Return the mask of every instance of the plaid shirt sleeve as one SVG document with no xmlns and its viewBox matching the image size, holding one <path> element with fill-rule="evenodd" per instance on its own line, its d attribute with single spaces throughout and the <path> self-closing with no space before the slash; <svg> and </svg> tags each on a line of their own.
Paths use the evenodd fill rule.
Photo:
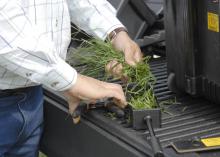
<svg viewBox="0 0 220 157">
<path fill-rule="evenodd" d="M 120 21 L 116 18 L 116 12 L 115 8 L 105 0 L 67 0 L 70 12 L 71 17 L 71 21 L 75 24 L 80 28 L 89 34 L 102 39 L 106 39 L 107 35 L 116 28 L 120 27 L 124 27 Z"/>
<path fill-rule="evenodd" d="M 0 67 L 5 69 L 10 72 L 14 73 L 33 82 L 40 83 L 52 89 L 57 91 L 61 91 L 65 90 L 69 88 L 76 82 L 77 76 L 77 72 L 60 57 L 58 45 L 56 45 L 46 34 L 49 27 L 42 31 L 43 27 L 43 22 L 48 22 L 48 20 L 54 20 L 51 22 L 62 21 L 62 27 L 64 27 L 64 23 L 66 22 L 66 29 L 68 30 L 69 25 L 70 21 L 68 21 L 69 17 L 68 8 L 66 13 L 64 7 L 62 13 L 66 15 L 64 15 L 57 19 L 53 18 L 49 19 L 36 18 L 36 12 L 41 13 L 42 4 L 33 4 L 33 9 L 25 4 L 31 1 L 17 0 L 18 1 L 10 0 L 1 0 L 0 5 Z M 27 11 L 35 11 L 35 16 L 31 16 Z M 60 31 L 57 31 L 52 34 L 50 29 L 49 33 L 55 36 L 55 33 Z M 59 3 L 62 3 L 61 6 L 65 6 L 65 1 Z M 58 42 L 64 45 L 64 42 Z M 38 25 L 39 21 L 42 26 Z M 48 4 L 48 6 L 52 6 L 52 4 Z M 2 80 L 5 75 L 2 75 Z M 60 28 L 64 30 L 65 28 Z M 12 80 L 15 82 L 17 80 Z M 39 8 L 38 10 L 35 8 Z M 67 17 L 64 19 L 63 17 Z"/>
</svg>

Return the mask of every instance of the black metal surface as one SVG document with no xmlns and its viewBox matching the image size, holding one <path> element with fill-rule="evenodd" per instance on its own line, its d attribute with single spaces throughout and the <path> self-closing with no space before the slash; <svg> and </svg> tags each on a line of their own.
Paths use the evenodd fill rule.
<svg viewBox="0 0 220 157">
<path fill-rule="evenodd" d="M 175 150 L 180 153 L 196 152 L 207 151 L 216 150 L 220 150 L 220 146 L 216 146 L 208 147 L 201 141 L 202 140 L 198 138 L 196 139 L 197 138 L 189 140 L 188 140 L 173 142 L 172 145 Z"/>
<path fill-rule="evenodd" d="M 47 97 L 45 97 L 45 127 L 43 136 L 41 142 L 41 151 L 45 153 L 49 157 L 113 157 L 117 157 L 120 153 L 120 157 L 146 157 L 145 155 L 139 152 L 116 137 L 110 134 L 103 130 L 99 127 L 85 119 L 81 119 L 81 124 L 73 125 L 71 118 L 67 118 L 68 114 L 68 110 L 66 107 Z"/>
<path fill-rule="evenodd" d="M 202 96 L 214 102 L 220 103 L 220 73 L 216 72 L 216 67 L 220 67 L 220 49 L 219 26 L 220 1 L 210 1 L 174 0 L 166 0 L 164 10 L 165 19 L 166 41 L 166 49 L 168 68 L 168 75 L 174 75 L 173 80 L 172 86 L 180 91 L 185 92 L 191 95 L 196 96 Z M 215 27 L 211 27 L 212 23 L 211 21 L 218 23 Z M 212 20 L 214 16 L 217 16 L 216 20 Z"/>
<path fill-rule="evenodd" d="M 163 148 L 165 156 L 170 157 L 194 157 L 199 156 L 203 157 L 220 156 L 220 151 L 214 151 L 198 153 L 178 154 L 170 147 L 170 142 L 172 142 L 183 139 L 189 139 L 196 136 L 204 138 L 205 137 L 209 137 L 220 136 L 220 106 L 214 104 L 202 99 L 193 98 L 187 95 L 176 96 L 168 90 L 167 83 L 166 60 L 159 60 L 151 63 L 151 69 L 157 80 L 154 89 L 155 94 L 159 102 L 171 100 L 175 102 L 171 105 L 161 105 L 163 109 L 162 118 L 162 128 L 155 129 L 155 134 L 159 139 Z M 149 137 L 149 133 L 144 130 L 140 131 L 137 131 L 123 124 L 122 120 L 113 118 L 106 116 L 106 110 L 94 110 L 85 115 L 81 125 L 85 125 L 85 122 L 95 126 L 99 131 L 95 134 L 99 134 L 100 130 L 106 134 L 102 138 L 106 141 L 106 135 L 113 137 L 120 141 L 122 144 L 127 146 L 132 151 L 138 152 L 140 156 L 152 156 L 152 151 L 148 137 Z M 59 96 L 47 91 L 45 92 L 46 98 L 46 103 L 51 107 L 55 101 L 58 106 L 65 108 L 67 107 L 63 100 Z M 56 126 L 55 123 L 54 125 L 46 128 L 46 134 L 43 139 L 43 143 L 48 142 L 48 139 L 55 141 L 55 139 L 51 139 L 51 135 Z M 88 144 L 84 136 L 88 138 L 92 136 L 89 132 L 88 135 L 82 133 L 83 139 L 79 133 L 75 140 L 84 140 L 84 148 Z M 46 109 L 48 120 L 52 116 L 55 121 L 61 117 L 49 114 L 51 113 Z M 64 129 L 68 129 L 72 128 L 73 135 L 66 134 L 65 135 L 66 130 L 64 132 L 63 138 L 68 138 L 68 136 L 72 136 L 75 134 L 74 129 L 70 126 Z M 111 149 L 112 152 L 114 152 L 110 145 L 108 146 L 101 145 L 100 151 Z M 124 157 L 116 150 L 116 154 L 112 155 L 112 154 L 106 156 L 111 156 Z M 70 141 L 70 145 L 64 146 L 69 147 L 64 150 L 73 149 Z M 76 145 L 74 145 L 74 150 L 80 154 L 77 150 Z M 44 148 L 49 147 L 43 144 Z M 96 157 L 99 157 L 98 151 Z M 66 140 L 60 138 L 58 140 Z M 89 157 L 87 156 L 79 156 L 82 157 Z M 65 123 L 64 119 L 62 123 Z"/>
</svg>

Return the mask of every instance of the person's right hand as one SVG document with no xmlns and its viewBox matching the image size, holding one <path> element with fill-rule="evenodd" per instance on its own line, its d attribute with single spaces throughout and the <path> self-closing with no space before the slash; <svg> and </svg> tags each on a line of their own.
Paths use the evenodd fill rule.
<svg viewBox="0 0 220 157">
<path fill-rule="evenodd" d="M 134 66 L 143 59 L 143 55 L 139 46 L 131 39 L 127 33 L 128 32 L 120 31 L 116 36 L 111 42 L 114 48 L 124 54 L 124 58 L 127 64 L 131 66 Z M 126 78 L 127 77 L 122 75 L 123 66 L 116 61 L 117 60 L 112 60 L 105 67 L 107 72 L 117 78 L 126 79 Z"/>
<path fill-rule="evenodd" d="M 73 113 L 77 107 L 80 101 L 94 102 L 99 99 L 108 98 L 114 98 L 116 101 L 118 106 L 122 108 L 124 108 L 127 104 L 126 100 L 125 95 L 121 86 L 117 84 L 104 82 L 97 80 L 93 78 L 78 74 L 76 83 L 71 88 L 64 92 L 64 96 L 66 96 L 69 106 L 70 113 Z"/>
</svg>

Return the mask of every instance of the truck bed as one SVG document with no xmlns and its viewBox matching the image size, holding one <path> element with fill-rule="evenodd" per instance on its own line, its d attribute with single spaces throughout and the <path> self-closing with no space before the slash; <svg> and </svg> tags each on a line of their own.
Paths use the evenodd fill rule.
<svg viewBox="0 0 220 157">
<path fill-rule="evenodd" d="M 93 110 L 84 115 L 79 125 L 73 125 L 71 119 L 68 115 L 68 111 L 67 104 L 59 94 L 46 90 L 45 91 L 45 129 L 41 144 L 42 151 L 52 157 L 135 157 L 152 157 L 152 151 L 149 140 L 149 133 L 145 130 L 137 131 L 123 124 L 121 120 L 106 116 L 107 112 L 106 110 L 102 109 Z M 162 117 L 162 127 L 158 129 L 155 129 L 156 135 L 159 139 L 163 148 L 164 152 L 167 157 L 209 157 L 220 156 L 220 151 L 208 151 L 210 152 L 177 154 L 174 149 L 170 147 L 170 143 L 179 140 L 186 139 L 190 139 L 194 137 L 202 137 L 200 138 L 220 136 L 220 105 L 215 104 L 202 98 L 193 98 L 187 95 L 176 95 L 170 91 L 167 86 L 167 67 L 165 59 L 159 59 L 151 62 L 150 64 L 152 72 L 156 78 L 157 82 L 154 87 L 154 92 L 159 102 L 173 102 L 160 106 L 163 108 Z"/>
</svg>

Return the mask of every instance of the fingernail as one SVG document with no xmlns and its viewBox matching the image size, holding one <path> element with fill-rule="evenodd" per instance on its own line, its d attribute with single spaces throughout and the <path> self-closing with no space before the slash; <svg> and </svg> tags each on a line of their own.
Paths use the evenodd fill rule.
<svg viewBox="0 0 220 157">
<path fill-rule="evenodd" d="M 136 64 L 134 61 L 130 61 L 126 63 L 130 64 L 128 65 L 135 66 Z"/>
<path fill-rule="evenodd" d="M 76 118 L 73 118 L 73 122 L 74 124 L 78 124 L 80 121 L 81 116 L 80 118 L 80 116 Z"/>
</svg>

